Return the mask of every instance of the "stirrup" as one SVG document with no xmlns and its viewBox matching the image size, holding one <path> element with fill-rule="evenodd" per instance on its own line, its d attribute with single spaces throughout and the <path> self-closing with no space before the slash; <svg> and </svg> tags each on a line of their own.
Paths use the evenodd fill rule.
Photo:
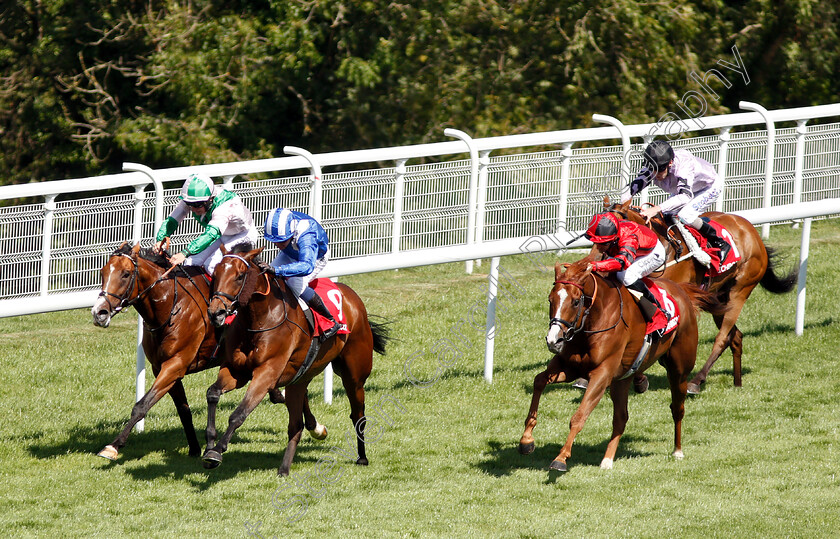
<svg viewBox="0 0 840 539">
<path fill-rule="evenodd" d="M 693 257 L 701 264 L 707 268 L 709 268 L 711 264 L 711 258 L 709 254 L 702 250 L 693 235 L 689 232 L 678 218 L 674 219 L 676 225 L 688 247 Z"/>
<path fill-rule="evenodd" d="M 642 346 L 637 356 L 634 360 L 629 370 L 618 379 L 623 380 L 632 376 L 636 373 L 647 355 L 653 341 L 656 338 L 657 330 L 645 336 Z"/>
<path fill-rule="evenodd" d="M 319 337 L 320 341 L 323 342 L 336 335 L 341 328 L 341 325 L 336 321 L 333 326 L 322 333 Z"/>
</svg>

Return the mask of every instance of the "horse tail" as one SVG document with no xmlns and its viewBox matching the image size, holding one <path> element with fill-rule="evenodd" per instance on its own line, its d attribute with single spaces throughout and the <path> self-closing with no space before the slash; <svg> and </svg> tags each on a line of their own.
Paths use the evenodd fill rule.
<svg viewBox="0 0 840 539">
<path fill-rule="evenodd" d="M 761 280 L 760 283 L 764 289 L 772 293 L 780 294 L 790 292 L 798 280 L 798 268 L 794 267 L 787 276 L 781 277 L 777 276 L 774 270 L 774 260 L 779 256 L 772 248 L 766 247 L 768 262 L 767 268 L 764 275 Z"/>
<path fill-rule="evenodd" d="M 716 294 L 707 291 L 698 286 L 691 283 L 679 283 L 679 285 L 688 296 L 695 307 L 714 315 L 723 315 L 730 309 L 729 305 L 721 302 Z"/>
<path fill-rule="evenodd" d="M 386 343 L 393 339 L 390 334 L 390 328 L 389 326 L 391 322 L 383 319 L 382 321 L 372 321 L 369 316 L 368 321 L 370 326 L 373 338 L 373 347 L 374 351 L 381 355 L 384 355 L 386 351 Z"/>
</svg>

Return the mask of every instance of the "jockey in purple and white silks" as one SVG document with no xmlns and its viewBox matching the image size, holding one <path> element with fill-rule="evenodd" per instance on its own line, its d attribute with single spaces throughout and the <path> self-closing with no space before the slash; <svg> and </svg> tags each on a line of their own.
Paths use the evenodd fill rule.
<svg viewBox="0 0 840 539">
<path fill-rule="evenodd" d="M 202 233 L 187 245 L 185 249 L 169 258 L 173 265 L 181 264 L 204 267 L 205 271 L 210 274 L 223 256 L 220 248 L 222 244 L 229 250 L 238 243 L 249 242 L 255 245 L 259 236 L 253 222 L 251 214 L 238 195 L 215 185 L 212 179 L 203 174 L 191 174 L 182 186 L 180 200 L 157 232 L 155 248 L 159 251 L 168 237 L 173 233 L 187 216 L 191 215 L 203 229 Z"/>
<path fill-rule="evenodd" d="M 708 219 L 699 217 L 701 213 L 723 193 L 724 183 L 713 165 L 704 159 L 695 156 L 687 150 L 673 150 L 667 141 L 652 141 L 644 151 L 645 164 L 627 190 L 622 193 L 621 203 L 625 202 L 648 186 L 652 181 L 671 196 L 659 205 L 643 208 L 641 214 L 647 220 L 661 212 L 667 215 L 675 215 L 685 224 L 697 230 L 708 239 L 710 246 L 720 250 L 722 260 L 730 247 L 715 231 L 708 223 Z M 685 239 L 695 258 L 708 267 L 710 260 L 709 255 L 701 250 L 691 234 L 685 234 Z"/>
<path fill-rule="evenodd" d="M 323 333 L 322 339 L 326 340 L 339 332 L 340 326 L 321 299 L 309 285 L 325 267 L 329 258 L 329 240 L 323 227 L 312 217 L 304 213 L 282 208 L 276 208 L 269 211 L 264 227 L 264 237 L 281 250 L 270 265 L 276 275 L 284 277 L 288 286 L 295 296 L 301 298 L 315 311 L 333 323 L 332 327 Z"/>
</svg>

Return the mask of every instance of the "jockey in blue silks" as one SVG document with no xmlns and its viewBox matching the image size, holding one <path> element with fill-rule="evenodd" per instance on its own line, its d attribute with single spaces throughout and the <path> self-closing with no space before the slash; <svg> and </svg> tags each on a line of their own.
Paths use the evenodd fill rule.
<svg viewBox="0 0 840 539">
<path fill-rule="evenodd" d="M 341 328 L 321 299 L 308 284 L 317 277 L 326 265 L 329 257 L 329 240 L 323 227 L 312 217 L 304 213 L 282 208 L 276 208 L 269 211 L 264 227 L 264 237 L 281 250 L 270 265 L 275 275 L 284 277 L 288 286 L 295 296 L 303 299 L 313 310 L 333 323 L 332 327 L 323 333 L 322 339 L 325 340 L 335 335 Z"/>
</svg>

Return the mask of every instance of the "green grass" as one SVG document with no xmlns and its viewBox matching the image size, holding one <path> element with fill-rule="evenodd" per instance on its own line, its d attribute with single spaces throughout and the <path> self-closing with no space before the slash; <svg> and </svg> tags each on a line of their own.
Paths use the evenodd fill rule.
<svg viewBox="0 0 840 539">
<path fill-rule="evenodd" d="M 368 410 L 381 401 L 393 424 L 379 420 L 376 441 L 368 445 L 369 467 L 331 456 L 330 448 L 346 447 L 350 408 L 337 377 L 334 404 L 324 405 L 320 377 L 310 387 L 314 414 L 331 429 L 324 443 L 303 437 L 289 479 L 276 476 L 286 437 L 286 410 L 265 400 L 239 429 L 220 468 L 206 472 L 198 459 L 187 457 L 186 441 L 169 397 L 147 416 L 145 433 L 133 433 L 116 464 L 94 456 L 126 421 L 133 401 L 135 313 L 118 315 L 109 329 L 94 328 L 87 310 L 0 319 L 0 482 L 3 486 L 0 529 L 14 537 L 249 537 L 245 524 L 260 522 L 259 536 L 474 537 L 613 536 L 640 537 L 807 537 L 836 535 L 840 529 L 840 425 L 837 409 L 840 284 L 835 276 L 840 220 L 814 223 L 810 255 L 805 336 L 794 335 L 795 293 L 776 297 L 757 288 L 738 323 L 744 334 L 744 386 L 733 388 L 731 355 L 727 352 L 714 367 L 702 394 L 687 401 L 683 432 L 684 461 L 671 459 L 673 432 L 664 368 L 650 369 L 651 391 L 630 397 L 630 420 L 612 471 L 599 469 L 611 427 L 612 406 L 605 397 L 576 440 L 567 474 L 548 473 L 547 466 L 561 448 L 581 394 L 567 385 L 549 386 L 542 399 L 534 454 L 526 457 L 516 452 L 536 375 L 546 364 L 547 295 L 552 277 L 526 257 L 505 257 L 501 264 L 523 289 L 511 288 L 500 314 L 493 384 L 483 381 L 483 332 L 469 325 L 471 311 L 480 327 L 488 261 L 467 277 L 462 263 L 347 277 L 373 313 L 394 320 L 388 355 L 377 356 L 367 390 Z M 190 376 L 184 381 L 201 440 L 206 419 L 205 391 L 215 378 L 214 371 Z M 772 229 L 769 244 L 788 256 L 784 270 L 798 261 L 799 232 L 782 225 Z M 708 355 L 714 333 L 710 316 L 702 315 L 697 369 Z M 446 338 L 464 351 L 462 355 L 441 354 L 447 364 L 440 370 L 433 348 Z M 223 397 L 220 407 L 221 428 L 244 393 L 241 389 Z M 413 356 L 413 378 L 431 382 L 418 386 L 408 381 L 404 365 Z M 319 468 L 329 484 L 316 478 Z M 394 397 L 402 408 L 385 401 Z"/>
</svg>

